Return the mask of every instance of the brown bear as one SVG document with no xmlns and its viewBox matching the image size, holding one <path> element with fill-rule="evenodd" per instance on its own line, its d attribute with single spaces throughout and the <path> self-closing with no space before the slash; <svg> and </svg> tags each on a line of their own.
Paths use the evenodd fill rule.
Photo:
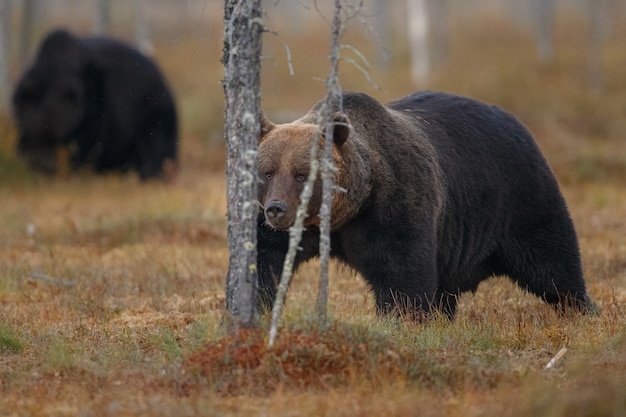
<svg viewBox="0 0 626 417">
<path fill-rule="evenodd" d="M 126 43 L 107 37 L 78 37 L 64 30 L 54 30 L 45 37 L 31 66 L 24 72 L 15 89 L 13 99 L 15 120 L 19 131 L 18 152 L 33 169 L 49 174 L 59 172 L 58 149 L 68 150 L 71 168 L 77 170 L 89 167 L 98 173 L 135 169 L 143 181 L 154 178 L 169 179 L 175 174 L 178 149 L 178 122 L 174 98 L 163 75 L 155 62 Z"/>
<path fill-rule="evenodd" d="M 383 105 L 364 93 L 344 93 L 333 135 L 334 182 L 346 192 L 335 193 L 332 204 L 331 255 L 361 274 L 375 295 L 377 311 L 422 318 L 435 308 L 451 318 L 455 315 L 458 294 L 476 290 L 480 282 L 492 276 L 505 275 L 525 289 L 561 309 L 571 307 L 588 312 L 596 310 L 585 289 L 576 232 L 556 180 L 530 133 L 515 117 L 499 108 L 472 99 L 427 90 Z M 263 117 L 259 145 L 260 205 L 258 240 L 259 305 L 266 309 L 273 303 L 289 240 L 288 228 L 293 225 L 300 194 L 309 171 L 309 152 L 320 110 L 319 103 L 303 117 L 291 123 L 274 125 Z M 295 266 L 318 255 L 321 185 L 318 178 L 308 209 L 304 232 Z"/>
</svg>

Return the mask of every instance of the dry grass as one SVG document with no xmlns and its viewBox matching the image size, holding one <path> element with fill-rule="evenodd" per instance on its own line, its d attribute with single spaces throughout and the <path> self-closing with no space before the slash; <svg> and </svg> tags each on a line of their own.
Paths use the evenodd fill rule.
<svg viewBox="0 0 626 417">
<path fill-rule="evenodd" d="M 297 274 L 287 305 L 285 323 L 276 348 L 265 348 L 265 330 L 228 338 L 220 326 L 227 258 L 223 149 L 206 145 L 221 134 L 222 102 L 219 34 L 163 44 L 157 53 L 177 92 L 183 124 L 182 171 L 175 182 L 142 184 L 133 176 L 38 178 L 25 171 L 11 151 L 15 133 L 5 128 L 0 143 L 0 415 L 88 415 L 318 415 L 347 416 L 381 415 L 424 416 L 618 416 L 626 414 L 626 266 L 626 144 L 623 140 L 626 55 L 617 39 L 624 39 L 624 28 L 606 46 L 607 89 L 591 95 L 584 90 L 584 56 L 574 24 L 565 21 L 559 28 L 559 56 L 550 68 L 536 64 L 529 36 L 494 19 L 476 26 L 459 27 L 453 40 L 450 65 L 440 71 L 432 87 L 475 96 L 502 105 L 520 116 L 536 135 L 563 186 L 579 235 L 590 294 L 603 310 L 599 317 L 562 316 L 501 278 L 482 283 L 476 296 L 463 295 L 455 322 L 435 321 L 425 326 L 375 317 L 372 298 L 360 277 L 340 267 L 332 268 L 330 296 L 330 326 L 320 327 L 312 320 L 318 267 L 311 262 Z M 286 78 L 279 50 L 276 61 L 265 66 L 264 101 L 271 110 L 304 111 L 323 94 L 323 85 L 309 77 L 325 75 L 326 44 L 315 44 L 315 32 L 302 41 L 290 40 L 292 51 L 307 50 L 312 62 L 297 63 L 295 78 Z M 347 88 L 366 90 L 384 100 L 409 92 L 407 71 L 371 70 L 384 92 L 374 92 L 357 72 L 345 71 Z M 543 368 L 564 345 L 569 350 L 553 369 Z M 354 44 L 364 41 L 358 34 L 351 34 Z M 477 43 L 491 48 L 468 48 Z M 398 52 L 399 66 L 405 58 Z"/>
</svg>

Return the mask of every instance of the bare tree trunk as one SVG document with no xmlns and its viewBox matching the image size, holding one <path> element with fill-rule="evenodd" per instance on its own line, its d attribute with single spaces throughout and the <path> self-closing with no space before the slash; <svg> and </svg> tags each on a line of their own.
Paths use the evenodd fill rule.
<svg viewBox="0 0 626 417">
<path fill-rule="evenodd" d="M 293 272 L 293 266 L 298 246 L 302 236 L 304 219 L 306 214 L 314 183 L 317 179 L 321 164 L 321 173 L 323 184 L 322 203 L 320 209 L 320 279 L 316 309 L 320 320 L 326 320 L 326 312 L 328 293 L 328 274 L 330 254 L 330 237 L 332 196 L 335 188 L 333 184 L 334 168 L 332 162 L 332 153 L 334 126 L 333 118 L 335 109 L 341 108 L 341 89 L 338 76 L 338 66 L 340 58 L 340 39 L 342 32 L 341 9 L 341 0 L 335 0 L 335 8 L 332 26 L 331 55 L 331 68 L 326 83 L 327 93 L 319 112 L 320 117 L 318 123 L 321 128 L 316 132 L 310 152 L 310 171 L 301 195 L 294 225 L 290 229 L 290 238 L 288 251 L 285 260 L 281 277 L 273 307 L 271 324 L 268 343 L 270 347 L 275 343 L 285 297 Z M 322 131 L 325 134 L 321 162 L 319 148 Z"/>
<path fill-rule="evenodd" d="M 10 23 L 10 7 L 9 0 L 0 0 L 0 111 L 6 110 L 9 106 L 10 89 L 9 76 L 9 65 L 8 42 L 8 36 L 9 32 L 8 28 Z"/>
<path fill-rule="evenodd" d="M 330 71 L 326 83 L 326 94 L 324 106 L 322 107 L 320 125 L 325 127 L 325 134 L 323 152 L 321 161 L 322 197 L 322 203 L 320 209 L 320 277 L 317 302 L 317 313 L 320 321 L 325 321 L 327 317 L 327 307 L 329 280 L 329 266 L 331 246 L 331 212 L 333 195 L 336 189 L 333 182 L 335 170 L 333 163 L 334 115 L 336 109 L 341 109 L 341 102 L 342 92 L 339 80 L 338 69 L 340 57 L 340 40 L 342 33 L 341 8 L 341 0 L 335 0 L 335 10 L 333 20 L 331 38 Z"/>
<path fill-rule="evenodd" d="M 135 8 L 134 12 L 135 16 L 135 42 L 141 52 L 147 55 L 152 55 L 154 51 L 154 46 L 150 38 L 150 30 L 146 16 L 146 9 L 145 4 L 146 0 L 134 0 L 134 4 Z"/>
<path fill-rule="evenodd" d="M 22 19 L 22 24 L 20 36 L 20 62 L 21 66 L 24 66 L 28 58 L 30 51 L 32 28 L 35 17 L 36 8 L 37 4 L 36 0 L 23 0 Z"/>
<path fill-rule="evenodd" d="M 222 60 L 224 67 L 224 89 L 226 105 L 225 114 L 225 131 L 227 150 L 227 183 L 229 266 L 226 284 L 226 319 L 232 331 L 242 327 L 252 327 L 256 326 L 257 258 L 258 169 L 258 140 L 260 133 L 259 115 L 260 111 L 260 61 L 262 48 L 261 35 L 263 31 L 260 0 L 224 0 L 224 54 Z"/>
<path fill-rule="evenodd" d="M 588 78 L 589 86 L 592 90 L 596 91 L 601 88 L 603 81 L 602 60 L 603 42 L 607 33 L 607 25 L 608 15 L 605 9 L 607 5 L 604 0 L 588 0 L 588 3 L 589 35 L 590 40 L 588 54 Z"/>
<path fill-rule="evenodd" d="M 547 63 L 552 62 L 554 55 L 554 37 L 556 10 L 555 0 L 533 0 L 533 16 L 536 30 L 537 50 L 539 58 L 542 63 Z"/>
<path fill-rule="evenodd" d="M 378 51 L 377 56 L 378 65 L 387 69 L 390 61 L 393 37 L 393 25 L 392 21 L 393 11 L 393 4 L 383 1 L 375 0 L 372 5 L 374 18 L 373 27 L 377 47 Z"/>
<path fill-rule="evenodd" d="M 449 0 L 428 0 L 427 9 L 427 18 L 429 22 L 429 48 L 431 59 L 431 64 L 433 71 L 445 64 L 448 58 L 449 40 Z"/>
<path fill-rule="evenodd" d="M 429 24 L 428 20 L 426 0 L 407 0 L 407 21 L 411 63 L 411 78 L 414 83 L 418 85 L 425 85 L 429 80 L 431 63 L 430 62 L 428 43 L 428 36 Z"/>
<path fill-rule="evenodd" d="M 110 33 L 110 25 L 111 21 L 110 12 L 110 0 L 97 0 L 96 17 L 96 22 L 94 30 L 95 34 L 100 35 L 105 35 Z"/>
<path fill-rule="evenodd" d="M 601 80 L 602 32 L 600 9 L 595 0 L 589 4 L 588 16 L 589 20 L 590 42 L 588 52 L 588 79 L 589 85 L 592 90 L 598 90 L 601 84 Z"/>
</svg>

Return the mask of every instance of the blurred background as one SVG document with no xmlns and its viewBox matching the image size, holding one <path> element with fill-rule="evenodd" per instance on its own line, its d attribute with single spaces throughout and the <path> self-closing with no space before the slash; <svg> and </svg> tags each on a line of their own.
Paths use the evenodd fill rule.
<svg viewBox="0 0 626 417">
<path fill-rule="evenodd" d="M 344 90 L 360 90 L 385 102 L 421 89 L 436 89 L 466 95 L 498 105 L 514 113 L 534 133 L 561 182 L 598 181 L 623 181 L 626 177 L 626 24 L 626 3 L 622 0 L 354 0 L 344 2 L 345 29 L 339 78 Z M 23 171 L 14 154 L 15 134 L 9 102 L 13 87 L 37 50 L 38 44 L 49 30 L 62 27 L 82 35 L 107 35 L 126 40 L 154 58 L 163 70 L 175 94 L 181 125 L 181 169 L 223 168 L 223 102 L 221 53 L 223 0 L 0 0 L 1 27 L 0 36 L 0 182 Z M 298 117 L 324 96 L 324 80 L 327 74 L 333 0 L 263 0 L 267 31 L 263 37 L 262 106 L 271 119 L 280 123 Z"/>
</svg>

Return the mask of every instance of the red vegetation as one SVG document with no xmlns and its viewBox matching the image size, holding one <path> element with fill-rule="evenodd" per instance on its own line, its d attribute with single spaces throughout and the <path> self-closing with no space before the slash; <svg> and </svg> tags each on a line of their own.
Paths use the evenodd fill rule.
<svg viewBox="0 0 626 417">
<path fill-rule="evenodd" d="M 244 330 L 207 345 L 187 360 L 186 367 L 192 374 L 203 377 L 222 394 L 260 394 L 274 391 L 282 386 L 293 388 L 327 388 L 353 382 L 353 378 L 369 378 L 374 368 L 385 368 L 387 376 L 400 371 L 400 356 L 390 349 L 378 344 L 355 343 L 354 336 L 335 326 L 325 329 L 283 330 L 273 347 L 267 348 L 267 334 L 261 330 Z"/>
</svg>

